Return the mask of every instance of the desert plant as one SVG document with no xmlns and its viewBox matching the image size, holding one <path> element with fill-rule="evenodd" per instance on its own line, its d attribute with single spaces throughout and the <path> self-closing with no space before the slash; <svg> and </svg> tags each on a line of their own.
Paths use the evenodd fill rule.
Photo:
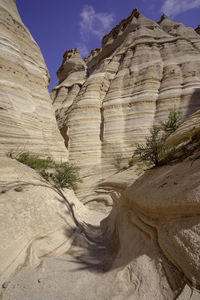
<svg viewBox="0 0 200 300">
<path fill-rule="evenodd" d="M 134 152 L 134 156 L 138 158 L 139 161 L 146 162 L 151 162 L 156 166 L 160 165 L 159 164 L 159 156 L 163 148 L 163 141 L 161 135 L 160 137 L 160 132 L 161 128 L 159 127 L 153 127 L 150 131 L 151 135 L 148 137 L 146 137 L 146 143 L 144 144 L 137 144 L 136 148 Z"/>
<path fill-rule="evenodd" d="M 77 182 L 81 182 L 81 180 L 78 173 L 79 173 L 79 168 L 75 166 L 68 163 L 63 163 L 59 164 L 55 164 L 55 169 L 52 169 L 51 173 L 45 170 L 40 171 L 41 176 L 46 180 L 53 183 L 58 187 L 63 189 L 64 188 L 75 189 L 77 184 Z"/>
<path fill-rule="evenodd" d="M 163 165 L 161 164 L 166 164 L 171 162 L 172 161 L 176 159 L 176 155 L 178 152 L 178 148 L 174 147 L 168 148 L 163 147 L 161 153 L 160 151 L 159 159 L 160 157 L 159 164 Z"/>
<path fill-rule="evenodd" d="M 78 174 L 79 170 L 79 167 L 73 165 L 68 163 L 63 163 L 59 164 L 56 164 L 55 167 L 55 171 L 52 175 L 51 177 L 55 184 L 61 188 L 70 188 L 74 189 L 76 187 L 76 183 L 79 182 L 81 182 L 81 180 Z"/>
<path fill-rule="evenodd" d="M 27 152 L 25 152 L 20 154 L 17 158 L 18 161 L 29 166 L 30 167 L 36 170 L 45 180 L 50 182 L 52 183 L 59 188 L 64 189 L 62 188 L 67 188 L 74 189 L 76 186 L 77 182 L 81 182 L 81 180 L 79 176 L 79 168 L 74 165 L 67 163 L 56 163 L 52 158 L 48 157 L 45 159 L 40 158 L 37 156 L 32 155 Z"/>
<path fill-rule="evenodd" d="M 24 152 L 17 156 L 17 160 L 22 163 L 27 165 L 32 168 L 39 171 L 40 170 L 44 170 L 50 167 L 52 167 L 54 166 L 54 162 L 50 157 L 44 158 L 40 158 L 37 156 L 32 155 L 28 152 Z"/>
<path fill-rule="evenodd" d="M 180 113 L 174 110 L 171 110 L 169 114 L 167 120 L 164 122 L 160 122 L 160 126 L 164 133 L 164 139 L 165 139 L 177 129 L 180 125 L 182 121 L 182 118 Z"/>
<path fill-rule="evenodd" d="M 151 163 L 153 163 L 154 166 L 158 166 L 162 160 L 162 162 L 168 162 L 174 159 L 174 157 L 177 151 L 175 147 L 171 148 L 165 148 L 165 140 L 180 126 L 182 118 L 181 117 L 180 113 L 174 110 L 170 111 L 170 112 L 166 121 L 160 123 L 160 126 L 155 126 L 151 129 L 150 130 L 150 136 L 146 138 L 145 144 L 137 144 L 133 157 L 137 157 L 140 162 Z"/>
</svg>

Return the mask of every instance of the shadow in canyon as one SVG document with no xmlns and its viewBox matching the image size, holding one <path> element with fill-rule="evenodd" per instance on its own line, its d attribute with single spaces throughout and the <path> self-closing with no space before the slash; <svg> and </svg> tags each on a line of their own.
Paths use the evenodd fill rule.
<svg viewBox="0 0 200 300">
<path fill-rule="evenodd" d="M 194 91 L 188 104 L 188 107 L 185 114 L 184 119 L 188 118 L 189 116 L 199 110 L 200 110 L 200 88 L 196 88 Z M 184 97 L 183 95 L 182 98 Z"/>
<path fill-rule="evenodd" d="M 59 197 L 56 198 L 56 200 L 64 204 L 67 209 L 64 213 L 71 216 L 73 220 L 75 227 L 69 226 L 65 229 L 67 238 L 73 235 L 74 236 L 70 250 L 66 253 L 72 256 L 71 262 L 77 263 L 78 267 L 74 271 L 82 270 L 86 269 L 91 271 L 100 273 L 108 270 L 113 259 L 112 252 L 110 245 L 106 243 L 103 237 L 100 226 L 95 226 L 78 219 L 75 212 L 75 204 L 70 202 L 66 197 L 61 189 L 54 185 L 41 178 L 41 183 L 32 183 L 24 181 L 19 180 L 10 182 L 5 184 L 0 184 L 0 188 L 3 192 L 2 194 L 19 187 L 34 186 L 39 186 L 51 189 L 57 193 Z M 60 215 L 61 218 L 67 223 L 64 217 Z"/>
</svg>

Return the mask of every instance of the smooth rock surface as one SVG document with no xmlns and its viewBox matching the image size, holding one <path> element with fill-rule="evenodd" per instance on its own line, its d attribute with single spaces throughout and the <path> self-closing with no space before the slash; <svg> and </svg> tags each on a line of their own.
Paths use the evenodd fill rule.
<svg viewBox="0 0 200 300">
<path fill-rule="evenodd" d="M 119 300 L 128 299 L 141 300 L 145 299 L 158 300 L 170 300 L 174 299 L 187 300 L 191 294 L 190 288 L 186 286 L 186 282 L 194 289 L 199 288 L 199 223 L 198 211 L 199 207 L 199 171 L 200 161 L 196 160 L 191 167 L 191 161 L 187 160 L 173 166 L 165 166 L 147 171 L 130 185 L 126 185 L 123 172 L 103 183 L 101 188 L 110 187 L 110 196 L 115 203 L 109 216 L 101 222 L 101 227 L 98 226 L 96 212 L 91 212 L 91 219 L 86 218 L 88 227 L 87 236 L 80 232 L 76 232 L 66 254 L 58 258 L 45 258 L 43 263 L 39 269 L 34 269 L 27 267 L 17 274 L 4 291 L 3 300 L 10 300 L 14 298 L 18 300 L 25 299 L 38 300 L 47 297 L 51 300 L 56 299 L 82 300 L 91 299 L 106 299 Z M 194 291 L 191 299 L 196 300 L 200 297 L 198 291 Z M 188 175 L 183 177 L 183 169 Z M 170 184 L 171 194 L 166 193 L 169 189 Z M 188 192 L 182 190 L 183 185 Z M 131 173 L 134 177 L 134 169 Z M 129 181 L 127 173 L 125 177 Z M 120 175 L 122 180 L 120 185 Z"/>
<path fill-rule="evenodd" d="M 58 130 L 52 106 L 52 101 L 48 92 L 49 74 L 42 55 L 38 46 L 27 29 L 22 22 L 17 11 L 16 5 L 14 0 L 1 0 L 0 3 L 0 63 L 1 67 L 0 80 L 0 156 L 4 155 L 11 151 L 17 152 L 30 151 L 42 156 L 51 156 L 57 160 L 67 160 L 67 150 L 65 149 L 64 142 Z"/>
<path fill-rule="evenodd" d="M 47 255 L 61 255 L 70 247 L 73 239 L 73 235 L 77 228 L 67 205 L 67 200 L 72 204 L 77 218 L 87 218 L 88 212 L 86 208 L 78 201 L 72 190 L 66 190 L 63 193 L 64 197 L 54 188 L 46 182 L 32 169 L 20 163 L 13 159 L 7 158 L 0 158 L 0 234 L 1 238 L 0 249 L 0 287 L 9 277 L 9 276 L 26 264 L 36 266 L 40 263 L 40 259 Z M 98 219 L 98 215 L 94 218 Z"/>
<path fill-rule="evenodd" d="M 95 49 L 84 63 L 77 50 L 65 53 L 62 67 L 58 73 L 60 84 L 52 93 L 59 126 L 70 154 L 70 160 L 78 162 L 82 169 L 82 174 L 86 178 L 82 195 L 86 203 L 96 202 L 96 207 L 102 202 L 112 209 L 108 217 L 99 212 L 89 210 L 77 199 L 72 191 L 66 190 L 61 192 L 48 184 L 33 170 L 11 158 L 0 158 L 0 281 L 3 300 L 77 299 L 84 300 L 102 299 L 109 300 L 171 300 L 175 299 L 186 300 L 190 297 L 189 288 L 196 289 L 192 299 L 199 299 L 200 279 L 200 156 L 198 150 L 186 159 L 177 163 L 147 170 L 142 174 L 137 174 L 137 166 L 101 180 L 113 172 L 112 163 L 116 153 L 123 153 L 124 163 L 133 150 L 136 142 L 143 141 L 150 127 L 166 117 L 170 108 L 178 108 L 186 117 L 199 108 L 199 35 L 192 29 L 173 22 L 165 16 L 157 23 L 147 19 L 135 10 L 129 18 L 123 21 L 107 35 L 103 39 L 101 49 Z M 26 74 L 27 62 L 16 64 L 16 60 L 7 49 L 4 53 L 14 59 L 11 68 L 23 66 L 23 72 L 14 80 L 10 73 L 4 69 L 5 85 L 14 86 L 11 97 L 11 88 L 4 91 L 9 100 L 16 99 L 16 81 L 20 86 L 19 98 L 22 97 L 25 88 L 32 90 L 34 104 L 36 92 L 46 96 L 47 79 L 41 54 L 26 28 L 22 25 L 13 1 L 1 1 L 1 11 L 3 17 L 13 15 L 4 21 L 16 20 L 8 29 L 23 29 L 21 50 L 24 54 L 31 44 L 39 58 L 35 62 L 35 74 L 32 66 Z M 25 106 L 19 103 L 12 115 L 12 121 L 18 111 L 20 117 L 16 127 L 25 130 L 32 139 L 32 143 L 27 142 L 27 149 L 46 155 L 54 155 L 58 160 L 63 151 L 55 135 L 45 136 L 43 130 L 43 125 L 37 128 L 32 112 L 27 114 L 27 124 L 23 123 Z M 195 142 L 193 134 L 200 132 L 199 112 L 194 112 L 166 142 L 171 146 Z M 6 137 L 2 148 L 2 153 L 10 149 L 10 144 L 16 146 L 15 141 Z M 15 34 L 13 50 L 18 44 L 19 35 Z M 48 127 L 52 119 L 56 128 L 54 118 L 47 113 Z M 38 137 L 39 132 L 47 139 L 44 148 L 42 139 Z M 21 80 L 24 73 L 29 77 L 23 86 Z M 12 127 L 3 131 L 17 134 Z M 38 103 L 38 119 L 43 111 Z M 9 59 L 6 66 L 4 54 L 4 68 L 9 65 Z M 19 131 L 20 144 L 23 136 Z M 9 120 L 2 118 L 4 125 Z M 56 258 L 46 256 L 61 256 Z M 5 22 L 1 25 L 5 29 Z M 30 124 L 34 128 L 29 130 Z M 99 184 L 95 186 L 98 178 Z"/>
</svg>

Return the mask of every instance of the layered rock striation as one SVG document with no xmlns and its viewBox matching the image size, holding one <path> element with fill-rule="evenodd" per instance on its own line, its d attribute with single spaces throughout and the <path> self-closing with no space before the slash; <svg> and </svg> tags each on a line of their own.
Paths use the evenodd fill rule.
<svg viewBox="0 0 200 300">
<path fill-rule="evenodd" d="M 0 0 L 0 24 L 1 28 L 0 45 L 0 66 L 1 70 L 0 81 L 0 156 L 4 155 L 11 151 L 21 152 L 22 151 L 31 151 L 40 155 L 48 155 L 53 157 L 58 160 L 62 159 L 67 160 L 67 154 L 62 137 L 61 137 L 56 123 L 51 99 L 48 92 L 49 74 L 42 55 L 38 46 L 27 29 L 22 22 L 18 13 L 14 0 L 4 1 L 6 0 Z"/>
<path fill-rule="evenodd" d="M 0 157 L 0 236 L 0 285 L 4 290 L 3 299 L 41 299 L 46 298 L 93 299 L 133 299 L 137 300 L 152 299 L 177 299 L 186 284 L 200 291 L 200 224 L 200 168 L 199 137 L 200 133 L 199 88 L 200 42 L 199 35 L 192 29 L 173 22 L 165 16 L 157 23 L 147 19 L 136 10 L 103 38 L 101 49 L 95 49 L 83 62 L 77 49 L 68 51 L 64 55 L 62 65 L 58 72 L 59 84 L 52 93 L 59 128 L 69 152 L 69 159 L 79 164 L 85 177 L 85 196 L 97 180 L 113 172 L 112 163 L 115 154 L 122 154 L 125 160 L 131 155 L 136 143 L 143 141 L 150 128 L 168 115 L 170 109 L 178 109 L 187 120 L 166 141 L 166 146 L 182 149 L 188 157 L 179 157 L 170 164 L 147 170 L 142 176 L 137 174 L 136 166 L 109 177 L 99 184 L 93 197 L 86 202 L 102 202 L 112 207 L 111 214 L 98 225 L 103 216 L 100 212 L 90 211 L 77 199 L 72 191 L 60 189 L 46 181 L 35 171 L 13 159 L 6 157 Z M 48 80 L 47 71 L 39 49 L 18 16 L 14 1 L 0 0 L 0 13 L 2 17 L 1 58 L 2 77 L 1 82 L 1 127 L 0 131 L 1 155 L 12 149 L 29 150 L 38 154 L 53 156 L 57 159 L 66 158 L 66 151 L 56 126 L 47 90 Z M 10 285 L 10 275 L 27 265 L 40 266 L 44 258 L 44 266 L 35 270 L 26 267 L 15 279 Z M 49 259 L 45 256 L 66 255 L 59 259 Z"/>
<path fill-rule="evenodd" d="M 29 168 L 12 159 L 4 156 L 29 151 L 40 156 L 49 156 L 58 161 L 67 159 L 68 154 L 62 137 L 58 129 L 50 96 L 48 92 L 49 74 L 42 55 L 38 46 L 21 20 L 14 0 L 0 0 L 0 72 L 0 199 L 0 233 L 1 237 L 0 254 L 0 287 L 10 275 L 27 262 L 37 262 L 39 257 L 52 251 L 68 240 L 65 230 L 66 221 L 64 211 L 66 206 L 58 201 L 59 194 L 45 183 L 39 175 Z M 68 221 L 69 229 L 73 224 L 73 220 L 69 217 Z M 68 196 L 74 198 L 73 193 Z M 41 247 L 41 238 L 44 243 Z"/>
<path fill-rule="evenodd" d="M 188 153 L 188 157 L 178 162 L 147 170 L 143 175 L 137 177 L 135 167 L 110 177 L 98 186 L 97 193 L 101 191 L 101 198 L 114 203 L 111 213 L 102 223 L 102 227 L 107 238 L 111 243 L 116 252 L 112 267 L 121 267 L 121 275 L 127 272 L 136 288 L 132 299 L 145 299 L 145 294 L 151 299 L 175 299 L 187 283 L 192 289 L 200 291 L 200 260 L 199 256 L 200 246 L 200 184 L 199 179 L 200 153 L 199 149 L 200 117 L 200 110 L 189 117 L 168 140 L 168 146 L 192 146 L 195 151 Z M 149 271 L 152 276 L 149 284 L 148 275 Z M 188 299 L 182 295 L 179 299 Z M 194 300 L 199 298 L 198 292 Z"/>
<path fill-rule="evenodd" d="M 166 119 L 170 109 L 176 109 L 185 117 L 196 111 L 200 106 L 200 37 L 194 29 L 185 27 L 183 24 L 174 22 L 164 15 L 158 23 L 146 18 L 135 9 L 130 16 L 124 20 L 102 39 L 102 48 L 93 50 L 90 56 L 81 63 L 87 66 L 87 71 L 83 71 L 81 81 L 76 66 L 70 75 L 62 73 L 62 82 L 52 90 L 59 127 L 65 139 L 69 152 L 70 161 L 77 162 L 81 167 L 83 177 L 87 178 L 84 183 L 90 185 L 89 178 L 99 179 L 114 172 L 113 162 L 116 156 L 121 154 L 124 161 L 131 157 L 136 144 L 143 142 L 145 137 L 149 134 L 149 129 L 160 121 Z M 72 57 L 76 60 L 77 52 L 68 60 L 71 68 Z M 77 77 L 77 81 L 73 83 L 69 76 Z M 67 62 L 64 57 L 65 70 Z M 80 57 L 78 63 L 80 66 Z"/>
</svg>

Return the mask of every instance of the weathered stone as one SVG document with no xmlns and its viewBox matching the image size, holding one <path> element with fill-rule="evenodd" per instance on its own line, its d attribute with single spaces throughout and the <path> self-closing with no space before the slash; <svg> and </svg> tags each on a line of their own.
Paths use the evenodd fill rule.
<svg viewBox="0 0 200 300">
<path fill-rule="evenodd" d="M 68 94 L 68 90 L 58 86 L 54 88 L 59 90 L 58 95 L 54 100 L 59 127 L 66 140 L 69 153 L 69 161 L 78 163 L 81 168 L 81 173 L 84 179 L 79 195 L 85 201 L 96 181 L 115 172 L 113 164 L 116 156 L 120 153 L 125 163 L 131 157 L 137 143 L 141 143 L 149 133 L 149 129 L 154 125 L 167 118 L 170 109 L 177 109 L 185 118 L 200 108 L 200 38 L 193 28 L 186 28 L 183 24 L 174 22 L 164 15 L 158 23 L 146 18 L 135 9 L 130 16 L 124 20 L 102 39 L 102 48 L 92 51 L 90 56 L 86 60 L 88 77 L 81 87 L 77 88 L 78 81 L 74 83 L 75 92 Z M 64 99 L 63 106 L 60 101 L 60 93 Z M 66 77 L 65 84 L 69 81 Z"/>
<path fill-rule="evenodd" d="M 125 162 L 134 149 L 136 142 L 143 141 L 149 129 L 167 116 L 170 108 L 176 108 L 186 117 L 199 108 L 199 37 L 194 30 L 186 28 L 181 24 L 172 22 L 165 14 L 158 23 L 147 19 L 135 9 L 130 17 L 123 21 L 107 35 L 103 39 L 101 49 L 95 49 L 84 63 L 76 49 L 64 55 L 63 65 L 58 73 L 61 82 L 52 92 L 59 127 L 70 153 L 70 160 L 78 162 L 82 169 L 82 174 L 88 178 L 84 183 L 85 202 L 102 202 L 108 206 L 113 206 L 110 215 L 98 225 L 103 216 L 101 213 L 90 211 L 77 200 L 73 192 L 68 190 L 62 191 L 48 184 L 33 170 L 10 158 L 0 158 L 1 199 L 0 204 L 0 286 L 6 288 L 2 299 L 69 299 L 156 300 L 171 300 L 177 298 L 186 284 L 200 291 L 200 238 L 200 170 L 200 156 L 198 150 L 192 156 L 179 163 L 150 169 L 142 175 L 137 175 L 136 166 L 109 177 L 99 184 L 92 197 L 88 197 L 87 193 L 98 179 L 102 178 L 113 172 L 112 164 L 114 156 L 119 153 L 123 154 Z M 30 49 L 34 48 L 38 58 L 28 69 L 26 58 L 19 64 L 12 53 L 7 62 L 18 70 L 22 69 L 15 79 L 5 69 L 5 54 L 3 59 L 6 91 L 9 101 L 16 98 L 16 92 L 20 86 L 19 96 L 23 98 L 24 90 L 31 90 L 33 106 L 40 102 L 36 95 L 36 78 L 38 79 L 39 93 L 44 101 L 46 110 L 47 80 L 44 62 L 38 49 L 26 28 L 22 25 L 12 0 L 8 1 L 1 0 L 3 16 L 10 10 L 15 21 L 12 26 L 5 27 L 11 31 L 16 29 L 18 21 L 24 32 L 19 40 L 24 43 L 18 48 L 17 53 L 31 53 Z M 28 142 L 26 151 L 30 149 L 39 154 L 54 155 L 57 160 L 65 151 L 58 149 L 61 144 L 56 136 L 47 136 L 46 147 L 42 146 L 45 139 L 40 139 L 40 145 L 35 144 L 33 132 L 39 140 L 38 133 L 43 130 L 43 125 L 37 128 L 32 110 L 24 120 L 24 105 L 16 101 L 15 113 L 11 114 L 14 121 L 19 111 L 18 126 L 26 131 L 32 139 L 32 144 Z M 165 143 L 170 147 L 199 142 L 198 138 L 200 130 L 199 110 L 186 119 L 180 127 Z M 12 273 L 26 265 L 39 266 L 44 259 L 43 267 L 33 271 L 29 266 L 17 274 L 10 285 L 5 284 Z M 6 137 L 2 153 L 10 149 L 11 139 Z M 18 35 L 8 41 L 13 42 L 12 51 L 18 46 Z M 16 130 L 4 127 L 4 131 L 16 137 Z M 44 257 L 65 254 L 61 259 Z M 18 75 L 23 78 L 24 74 L 28 76 L 23 85 Z M 48 122 L 55 121 L 51 114 L 47 115 Z M 179 299 L 187 299 L 187 289 Z M 15 192 L 17 185 L 23 186 L 22 190 Z M 2 122 L 7 125 L 6 116 Z M 19 132 L 20 143 L 23 135 Z M 53 139 L 56 144 L 52 151 Z M 31 132 L 28 128 L 31 124 L 33 128 Z M 39 110 L 38 118 L 42 117 Z M 195 297 L 199 298 L 197 291 Z M 10 52 L 6 50 L 8 57 Z"/>
<path fill-rule="evenodd" d="M 0 153 L 1 156 L 6 154 L 11 150 L 18 152 L 25 151 L 30 151 L 40 155 L 48 155 L 57 160 L 67 160 L 67 150 L 65 149 L 63 140 L 59 133 L 55 119 L 50 96 L 48 92 L 49 74 L 42 55 L 38 46 L 27 29 L 22 22 L 18 14 L 14 0 L 5 1 L 1 0 L 0 3 L 1 35 L 0 39 L 1 43 L 0 48 L 0 63 L 1 67 L 0 82 Z"/>
</svg>

